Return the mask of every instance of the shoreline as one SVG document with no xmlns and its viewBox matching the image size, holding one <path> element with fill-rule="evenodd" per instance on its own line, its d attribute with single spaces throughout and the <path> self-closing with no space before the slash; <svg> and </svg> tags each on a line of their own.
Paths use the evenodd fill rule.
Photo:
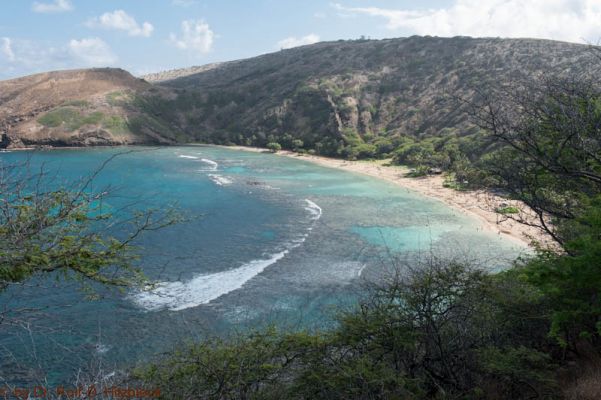
<svg viewBox="0 0 601 400">
<path fill-rule="evenodd" d="M 479 221 L 482 229 L 499 235 L 509 240 L 520 242 L 530 248 L 540 247 L 552 249 L 556 248 L 552 239 L 542 230 L 516 221 L 510 217 L 498 213 L 494 210 L 501 205 L 516 207 L 522 211 L 513 217 L 528 222 L 536 222 L 537 218 L 535 214 L 519 201 L 509 200 L 484 190 L 466 191 L 459 191 L 443 187 L 444 178 L 440 175 L 413 178 L 404 176 L 410 171 L 405 166 L 384 165 L 388 160 L 362 161 L 352 161 L 321 156 L 296 153 L 285 149 L 272 154 L 279 156 L 303 160 L 325 167 L 365 175 L 391 183 L 418 194 L 441 202 L 454 209 Z M 264 148 L 241 146 L 231 146 L 195 143 L 180 144 L 186 146 L 213 147 L 259 153 L 271 152 Z M 29 147 L 6 149 L 7 151 L 77 149 L 95 147 L 136 147 L 141 145 L 109 146 L 92 146 L 80 147 L 76 146 L 54 147 Z"/>
<path fill-rule="evenodd" d="M 322 166 L 370 176 L 374 178 L 386 181 L 416 193 L 442 202 L 455 210 L 479 220 L 482 228 L 510 240 L 519 242 L 531 248 L 538 246 L 546 247 L 553 247 L 553 241 L 541 229 L 520 223 L 505 215 L 498 213 L 494 210 L 502 204 L 519 208 L 521 212 L 515 217 L 526 221 L 536 221 L 536 215 L 519 201 L 509 200 L 484 190 L 466 191 L 459 191 L 443 186 L 444 179 L 442 175 L 437 175 L 415 178 L 405 176 L 409 171 L 408 167 L 385 165 L 386 160 L 366 161 L 352 161 L 305 154 L 301 154 L 285 150 L 281 150 L 273 155 L 303 160 Z M 215 145 L 215 147 L 252 152 L 269 152 L 269 150 L 255 147 L 235 146 L 223 146 Z"/>
</svg>

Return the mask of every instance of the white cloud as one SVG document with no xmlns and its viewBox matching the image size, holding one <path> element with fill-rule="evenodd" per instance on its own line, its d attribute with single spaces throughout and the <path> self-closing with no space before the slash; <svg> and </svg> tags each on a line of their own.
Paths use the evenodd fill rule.
<svg viewBox="0 0 601 400">
<path fill-rule="evenodd" d="M 215 36 L 214 32 L 210 28 L 208 24 L 202 20 L 186 20 L 181 23 L 181 35 L 179 36 L 172 33 L 170 35 L 170 40 L 177 48 L 190 51 L 197 54 L 204 54 L 211 51 Z"/>
<path fill-rule="evenodd" d="M 11 39 L 7 37 L 3 37 L 2 40 L 2 44 L 0 47 L 0 53 L 4 55 L 10 62 L 14 62 L 16 58 L 15 57 L 14 51 L 12 49 L 12 43 Z"/>
<path fill-rule="evenodd" d="M 312 44 L 319 42 L 320 40 L 319 36 L 315 34 L 310 34 L 303 37 L 289 37 L 278 42 L 276 47 L 283 49 L 287 49 L 300 46 Z"/>
<path fill-rule="evenodd" d="M 107 44 L 102 40 L 98 38 L 85 38 L 80 40 L 73 39 L 69 42 L 68 47 L 69 54 L 71 55 L 78 65 L 87 66 L 105 66 L 114 64 L 117 60 L 117 58 Z"/>
<path fill-rule="evenodd" d="M 416 34 L 446 36 L 464 35 L 482 37 L 489 36 L 542 38 L 575 42 L 591 41 L 596 43 L 601 37 L 601 2 L 597 0 L 455 0 L 448 8 L 431 9 L 422 11 L 402 9 L 388 9 L 373 7 L 346 7 L 340 4 L 333 4 L 339 11 L 357 15 L 361 14 L 386 19 L 386 28 L 392 30 L 407 30 Z"/>
<path fill-rule="evenodd" d="M 131 36 L 149 37 L 152 33 L 154 29 L 153 25 L 148 22 L 145 22 L 141 25 L 131 16 L 123 10 L 116 10 L 114 11 L 105 13 L 88 21 L 85 25 L 91 28 L 99 28 L 125 31 Z"/>
<path fill-rule="evenodd" d="M 94 38 L 73 39 L 58 46 L 54 46 L 46 42 L 37 42 L 15 38 L 0 38 L 0 79 L 53 70 L 94 67 L 111 66 L 117 63 L 118 58 L 106 43 L 100 39 Z"/>
<path fill-rule="evenodd" d="M 6 73 L 18 72 L 22 75 L 43 70 L 65 68 L 70 58 L 65 47 L 61 48 L 38 44 L 27 40 L 23 40 L 7 38 L 3 38 L 0 42 L 0 71 Z"/>
<path fill-rule="evenodd" d="M 32 5 L 32 11 L 39 13 L 59 13 L 63 12 L 72 11 L 73 7 L 70 0 L 55 0 L 51 3 L 41 3 L 36 1 Z"/>
</svg>

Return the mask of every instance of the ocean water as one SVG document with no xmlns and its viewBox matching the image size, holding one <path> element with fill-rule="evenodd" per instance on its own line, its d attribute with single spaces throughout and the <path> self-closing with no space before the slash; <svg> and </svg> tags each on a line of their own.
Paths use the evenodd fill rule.
<svg viewBox="0 0 601 400">
<path fill-rule="evenodd" d="M 116 211 L 126 206 L 138 209 L 177 207 L 187 221 L 143 236 L 137 243 L 143 250 L 140 265 L 148 277 L 159 283 L 152 291 L 130 290 L 123 292 L 98 288 L 101 299 L 87 302 L 77 283 L 57 281 L 52 277 L 39 278 L 0 294 L 0 309 L 32 308 L 36 311 L 24 312 L 20 324 L 0 325 L 0 367 L 2 378 L 14 383 L 29 383 L 43 379 L 53 384 L 70 382 L 79 369 L 109 372 L 142 364 L 181 343 L 213 334 L 223 335 L 268 324 L 307 329 L 330 327 L 337 308 L 355 304 L 366 282 L 379 280 L 400 264 L 430 256 L 462 258 L 494 270 L 508 266 L 513 259 L 527 251 L 523 246 L 478 229 L 479 222 L 442 204 L 386 182 L 285 157 L 202 146 L 139 148 L 114 158 L 92 182 L 96 190 L 112 187 L 107 206 Z M 0 163 L 9 164 L 28 159 L 32 169 L 43 167 L 53 178 L 49 185 L 60 186 L 89 175 L 113 154 L 128 152 L 128 148 L 90 149 L 0 153 Z"/>
</svg>

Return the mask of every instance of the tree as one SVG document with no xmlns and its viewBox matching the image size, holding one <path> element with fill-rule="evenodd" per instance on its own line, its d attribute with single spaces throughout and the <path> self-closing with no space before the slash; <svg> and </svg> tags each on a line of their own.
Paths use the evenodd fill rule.
<svg viewBox="0 0 601 400">
<path fill-rule="evenodd" d="M 378 137 L 374 142 L 375 147 L 376 145 L 376 150 L 377 154 L 383 156 L 387 156 L 388 154 L 389 153 L 393 151 L 395 146 L 392 140 L 386 137 Z"/>
<path fill-rule="evenodd" d="M 145 287 L 149 282 L 137 265 L 140 252 L 135 242 L 144 232 L 157 230 L 180 220 L 174 211 L 136 210 L 130 205 L 113 212 L 106 208 L 105 201 L 115 194 L 110 186 L 93 189 L 96 177 L 114 158 L 133 151 L 113 155 L 89 176 L 79 181 L 58 185 L 55 176 L 44 170 L 32 173 L 29 161 L 11 165 L 0 162 L 0 296 L 5 295 L 0 301 L 0 333 L 11 335 L 18 334 L 16 330 L 23 329 L 35 348 L 35 337 L 43 327 L 40 308 L 16 306 L 20 301 L 18 287 L 28 285 L 35 279 L 76 280 L 89 300 L 99 295 L 99 284 L 108 288 Z M 2 385 L 11 385 L 13 380 L 25 375 L 37 381 L 42 386 L 48 377 L 41 364 L 37 365 L 35 374 L 20 375 L 31 372 L 25 353 L 12 354 L 11 346 L 3 346 L 3 367 L 8 359 L 14 359 L 15 365 L 8 364 L 8 369 L 0 379 Z M 93 351 L 90 363 L 78 370 L 76 386 L 109 386 L 121 378 L 121 374 L 107 375 L 100 357 Z M 60 332 L 59 325 L 52 325 L 52 330 Z M 61 304 L 49 303 L 48 306 L 62 307 Z M 31 355 L 35 359 L 37 355 L 35 349 Z"/>
<path fill-rule="evenodd" d="M 266 147 L 273 153 L 275 153 L 281 150 L 281 148 L 282 148 L 280 144 L 276 142 L 269 142 Z"/>
<path fill-rule="evenodd" d="M 12 284 L 19 284 L 34 276 L 57 272 L 66 278 L 78 279 L 85 284 L 94 282 L 119 287 L 144 284 L 146 280 L 135 264 L 137 253 L 134 240 L 145 231 L 155 230 L 174 223 L 177 218 L 174 213 L 149 210 L 138 212 L 133 210 L 131 215 L 120 218 L 107 211 L 102 202 L 112 193 L 109 187 L 99 191 L 91 191 L 91 185 L 94 179 L 111 160 L 123 153 L 111 157 L 88 178 L 69 187 L 55 188 L 44 171 L 33 174 L 28 171 L 27 163 L 16 165 L 0 165 L 0 292 Z M 118 226 L 125 234 L 119 238 L 108 233 Z"/>
<path fill-rule="evenodd" d="M 414 141 L 410 139 L 395 151 L 394 156 L 394 162 L 406 165 L 427 171 L 431 167 L 439 167 L 440 164 L 439 159 L 441 155 L 436 153 L 432 142 L 428 141 L 412 142 Z"/>
<path fill-rule="evenodd" d="M 498 278 L 457 263 L 431 259 L 414 268 L 402 269 L 387 282 L 369 287 L 369 293 L 356 308 L 340 314 L 338 328 L 326 333 L 283 333 L 270 329 L 228 339 L 211 339 L 186 347 L 139 371 L 139 377 L 148 384 L 160 387 L 167 398 L 212 399 L 235 398 L 286 399 L 349 399 L 516 398 L 551 398 L 555 389 L 549 356 L 533 347 L 544 337 L 545 327 L 539 316 L 542 311 L 531 288 L 513 279 L 511 275 Z"/>
<path fill-rule="evenodd" d="M 292 147 L 294 151 L 298 152 L 304 146 L 304 142 L 302 140 L 298 139 L 294 139 L 291 143 L 292 143 Z"/>
<path fill-rule="evenodd" d="M 542 254 L 514 272 L 538 289 L 549 305 L 550 313 L 550 323 L 549 334 L 562 346 L 577 353 L 584 351 L 587 355 L 591 355 L 591 348 L 585 344 L 589 344 L 600 353 L 601 349 L 601 271 L 599 267 L 601 263 L 601 198 L 597 197 L 585 213 L 574 222 L 578 227 L 579 237 L 564 244 L 568 254 L 558 255 L 550 252 Z"/>
<path fill-rule="evenodd" d="M 138 370 L 137 375 L 143 380 L 156 386 L 160 387 L 165 399 L 219 399 L 294 398 L 283 395 L 287 379 L 295 368 L 300 366 L 301 359 L 320 347 L 320 335 L 310 335 L 302 333 L 282 333 L 271 328 L 242 335 L 233 336 L 228 339 L 210 338 L 200 343 L 178 349 L 160 362 Z"/>
<path fill-rule="evenodd" d="M 534 259 L 524 263 L 516 271 L 522 279 L 537 288 L 549 308 L 549 334 L 565 347 L 582 356 L 581 348 L 587 348 L 586 353 L 601 351 L 601 269 L 601 124 L 601 87 L 594 81 L 583 76 L 562 77 L 550 76 L 498 90 L 474 108 L 473 117 L 496 142 L 497 149 L 481 164 L 490 179 L 489 187 L 504 189 L 511 197 L 522 201 L 536 213 L 538 221 L 534 224 L 548 233 L 559 246 L 559 252 L 543 251 Z M 518 222 L 528 223 L 518 218 Z"/>
<path fill-rule="evenodd" d="M 484 167 L 490 176 L 497 178 L 494 184 L 528 205 L 538 215 L 538 225 L 547 232 L 562 246 L 578 235 L 572 222 L 585 213 L 592 200 L 601 194 L 601 89 L 596 82 L 582 78 L 568 78 L 550 77 L 532 82 L 516 84 L 494 92 L 474 107 L 472 115 L 477 123 L 497 141 L 498 150 L 490 156 Z"/>
</svg>

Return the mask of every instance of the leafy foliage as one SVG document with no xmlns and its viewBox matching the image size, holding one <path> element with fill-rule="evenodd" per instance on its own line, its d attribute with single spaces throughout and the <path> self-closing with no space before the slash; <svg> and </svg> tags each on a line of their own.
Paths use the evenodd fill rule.
<svg viewBox="0 0 601 400">
<path fill-rule="evenodd" d="M 96 282 L 116 286 L 140 285 L 146 281 L 136 266 L 137 253 L 132 241 L 144 231 L 157 229 L 176 221 L 174 216 L 147 211 L 134 214 L 121 222 L 103 206 L 103 201 L 109 192 L 94 193 L 89 188 L 94 175 L 87 180 L 69 189 L 65 188 L 52 189 L 52 185 L 43 173 L 32 175 L 22 172 L 27 170 L 26 165 L 12 166 L 3 165 L 0 171 L 0 291 L 9 285 L 20 283 L 34 276 L 55 272 L 66 278 L 74 278 L 86 282 Z M 120 238 L 109 235 L 107 231 L 120 224 L 124 231 L 129 226 L 129 234 Z"/>
<path fill-rule="evenodd" d="M 113 133 L 118 135 L 128 133 L 129 129 L 127 121 L 121 116 L 114 115 L 112 116 L 106 116 L 102 121 L 102 126 L 107 129 Z"/>
<path fill-rule="evenodd" d="M 579 223 L 587 226 L 587 232 L 583 234 L 580 225 L 578 229 L 581 233 L 578 238 L 566 243 L 566 248 L 571 254 L 558 255 L 551 253 L 546 253 L 525 265 L 519 272 L 523 278 L 539 289 L 549 304 L 551 311 L 551 324 L 549 332 L 551 337 L 555 338 L 562 346 L 578 351 L 577 347 L 585 341 L 590 343 L 597 349 L 601 349 L 601 302 L 599 295 L 601 288 L 601 272 L 599 268 L 601 257 L 601 202 L 596 200 L 594 206 L 588 209 L 579 219 Z"/>
<path fill-rule="evenodd" d="M 274 153 L 281 150 L 282 146 L 278 143 L 276 142 L 269 142 L 266 147 L 272 152 Z"/>
<path fill-rule="evenodd" d="M 555 78 L 525 85 L 521 88 L 511 88 L 498 94 L 481 108 L 476 115 L 480 124 L 502 145 L 482 166 L 490 177 L 495 177 L 494 185 L 503 189 L 513 197 L 522 201 L 538 214 L 541 226 L 562 245 L 579 236 L 579 229 L 576 225 L 576 221 L 584 222 L 580 217 L 586 213 L 594 199 L 601 194 L 601 90 L 592 82 L 585 80 L 568 80 Z"/>
<path fill-rule="evenodd" d="M 255 332 L 245 337 L 234 338 L 229 341 L 218 339 L 209 339 L 199 344 L 186 347 L 173 353 L 168 360 L 137 371 L 147 380 L 161 383 L 162 391 L 168 399 L 194 398 L 203 399 L 246 398 L 264 398 L 266 386 L 270 385 L 271 394 L 267 398 L 278 398 L 278 388 L 289 373 L 289 369 L 295 367 L 301 357 L 306 357 L 313 349 L 321 346 L 319 337 L 301 333 L 295 334 L 279 334 L 273 328 L 262 332 Z"/>
<path fill-rule="evenodd" d="M 520 212 L 519 208 L 514 206 L 506 206 L 504 207 L 500 207 L 495 210 L 497 213 L 502 214 L 516 214 Z"/>
<path fill-rule="evenodd" d="M 141 379 L 164 388 L 165 398 L 333 399 L 398 398 L 420 399 L 443 398 L 481 398 L 482 386 L 494 385 L 504 376 L 503 391 L 516 394 L 515 398 L 527 398 L 534 392 L 551 396 L 553 384 L 549 357 L 528 346 L 532 344 L 529 338 L 515 338 L 513 330 L 526 324 L 532 333 L 540 325 L 526 300 L 532 300 L 529 289 L 522 284 L 508 279 L 495 279 L 477 270 L 471 270 L 460 265 L 430 262 L 400 279 L 400 275 L 385 285 L 373 287 L 367 299 L 354 311 L 339 315 L 339 328 L 327 333 L 279 333 L 272 329 L 225 341 L 212 339 L 186 348 L 139 372 Z M 516 342 L 522 345 L 508 352 L 502 347 Z M 513 380 L 511 373 L 519 373 L 520 369 L 528 372 Z M 495 352 L 503 353 L 503 358 L 496 359 Z"/>
</svg>

